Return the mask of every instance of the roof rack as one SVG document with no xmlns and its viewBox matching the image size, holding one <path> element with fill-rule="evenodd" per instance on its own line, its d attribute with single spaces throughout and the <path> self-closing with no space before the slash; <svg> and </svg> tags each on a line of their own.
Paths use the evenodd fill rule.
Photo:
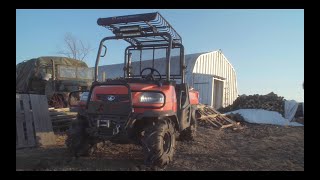
<svg viewBox="0 0 320 180">
<path fill-rule="evenodd" d="M 182 38 L 166 20 L 157 12 L 153 13 L 137 14 L 134 15 L 120 16 L 105 18 L 99 18 L 97 22 L 99 25 L 105 27 L 109 29 L 117 36 L 124 38 L 124 40 L 135 46 L 144 45 L 166 45 L 168 42 L 168 37 L 159 35 L 151 36 L 142 36 L 145 35 L 157 33 L 168 32 L 172 37 L 173 41 L 173 45 L 177 43 L 182 45 Z M 125 34 L 127 35 L 121 33 L 121 29 L 126 29 L 127 32 L 134 31 L 139 33 L 143 35 L 137 36 L 137 33 Z"/>
</svg>

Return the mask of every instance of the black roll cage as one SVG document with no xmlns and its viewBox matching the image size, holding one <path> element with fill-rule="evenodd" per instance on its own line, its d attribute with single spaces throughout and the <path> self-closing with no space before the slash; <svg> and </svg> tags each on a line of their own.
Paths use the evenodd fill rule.
<svg viewBox="0 0 320 180">
<path fill-rule="evenodd" d="M 165 74 L 166 81 L 170 81 L 171 76 L 175 79 L 181 79 L 181 83 L 185 83 L 185 73 L 186 65 L 185 67 L 184 47 L 182 44 L 182 40 L 180 36 L 162 16 L 157 12 L 153 13 L 139 14 L 133 15 L 123 16 L 104 18 L 99 18 L 97 22 L 99 26 L 103 26 L 111 30 L 115 35 L 103 38 L 100 43 L 96 59 L 95 68 L 95 82 L 99 81 L 98 80 L 98 67 L 100 59 L 100 56 L 104 42 L 108 40 L 116 40 L 120 39 L 124 40 L 130 44 L 125 50 L 124 61 L 124 78 L 129 77 L 129 64 L 130 66 L 129 50 L 157 49 L 167 49 L 166 58 L 166 76 Z M 171 55 L 171 50 L 174 48 L 180 48 L 180 71 L 178 75 L 171 75 L 170 69 Z M 138 35 L 134 34 L 128 36 L 121 32 L 121 28 L 129 28 L 133 26 L 138 27 L 140 31 L 133 31 L 139 33 Z M 153 56 L 153 62 L 154 60 L 154 54 Z"/>
</svg>

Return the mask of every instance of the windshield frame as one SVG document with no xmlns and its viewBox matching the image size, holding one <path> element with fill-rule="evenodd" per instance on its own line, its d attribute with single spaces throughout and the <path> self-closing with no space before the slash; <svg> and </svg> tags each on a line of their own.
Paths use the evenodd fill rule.
<svg viewBox="0 0 320 180">
<path fill-rule="evenodd" d="M 129 48 L 133 48 L 157 47 L 161 46 L 167 48 L 166 59 L 166 71 L 165 80 L 169 82 L 171 79 L 175 79 L 175 77 L 174 76 L 170 76 L 170 67 L 171 51 L 173 47 L 180 47 L 180 69 L 181 83 L 185 83 L 185 72 L 186 66 L 185 68 L 184 46 L 180 43 L 174 43 L 173 45 L 173 40 L 171 34 L 166 32 L 162 32 L 164 33 L 156 33 L 148 34 L 133 36 L 131 38 L 135 37 L 135 38 L 139 37 L 154 36 L 160 36 L 168 38 L 168 43 L 158 44 L 138 45 L 131 44 L 131 46 L 128 46 L 125 51 L 124 56 L 125 56 L 124 61 L 124 75 L 125 79 L 127 77 L 129 68 L 127 68 L 127 57 L 128 53 L 127 52 Z M 104 47 L 104 42 L 110 40 L 117 40 L 121 39 L 124 40 L 127 38 L 123 37 L 114 36 L 110 36 L 102 39 L 100 42 L 95 65 L 94 80 L 96 82 L 98 82 L 98 67 L 101 55 L 102 49 L 103 45 Z"/>
</svg>

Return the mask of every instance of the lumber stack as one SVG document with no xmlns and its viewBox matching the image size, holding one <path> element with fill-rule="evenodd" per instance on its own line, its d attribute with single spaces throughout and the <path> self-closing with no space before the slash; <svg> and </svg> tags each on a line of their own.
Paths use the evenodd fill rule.
<svg viewBox="0 0 320 180">
<path fill-rule="evenodd" d="M 69 108 L 61 108 L 57 109 L 53 108 L 49 108 L 49 114 L 51 119 L 53 130 L 55 133 L 60 132 L 64 132 L 69 129 L 69 127 L 72 121 L 76 119 L 77 113 L 75 112 L 71 112 L 70 113 Z"/>
<path fill-rule="evenodd" d="M 199 104 L 201 105 L 198 105 L 197 114 L 198 114 L 197 119 L 199 125 L 208 126 L 206 125 L 211 125 L 219 129 L 222 129 L 230 127 L 238 128 L 241 126 L 239 126 L 240 124 L 224 115 L 219 112 L 212 107 L 211 106 L 203 105 Z"/>
<path fill-rule="evenodd" d="M 256 94 L 247 96 L 248 95 L 242 95 L 237 98 L 232 105 L 230 105 L 224 108 L 220 108 L 219 111 L 225 113 L 223 112 L 228 112 L 240 109 L 262 109 L 266 110 L 279 112 L 280 114 L 284 115 L 284 105 L 285 99 L 282 97 L 272 92 L 271 93 L 264 95 L 260 95 Z"/>
</svg>

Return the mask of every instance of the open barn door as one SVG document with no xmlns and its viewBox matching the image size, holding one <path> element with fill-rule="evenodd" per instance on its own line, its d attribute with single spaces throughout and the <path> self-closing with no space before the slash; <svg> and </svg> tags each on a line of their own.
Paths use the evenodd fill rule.
<svg viewBox="0 0 320 180">
<path fill-rule="evenodd" d="M 199 102 L 202 104 L 206 104 L 210 106 L 214 105 L 213 104 L 213 76 L 209 75 L 201 74 L 193 74 L 193 86 L 195 90 L 199 91 Z"/>
<path fill-rule="evenodd" d="M 213 89 L 213 107 L 216 109 L 218 109 L 223 106 L 223 98 L 224 82 L 225 81 L 214 78 Z"/>
</svg>

